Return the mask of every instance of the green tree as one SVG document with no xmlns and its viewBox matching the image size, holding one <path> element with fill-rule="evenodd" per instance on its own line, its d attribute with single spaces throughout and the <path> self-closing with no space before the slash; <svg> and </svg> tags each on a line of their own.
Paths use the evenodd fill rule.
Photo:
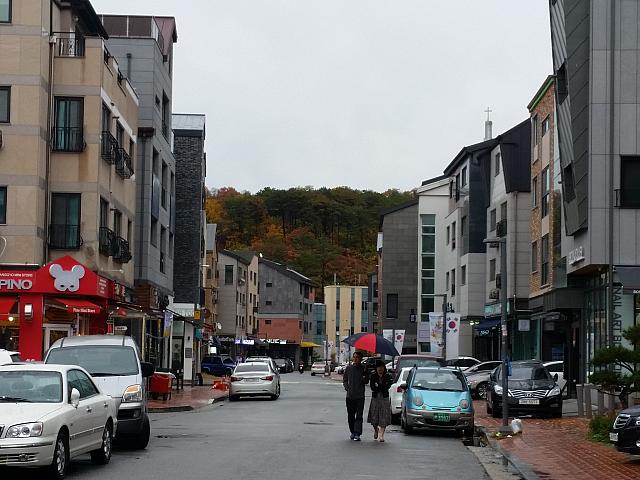
<svg viewBox="0 0 640 480">
<path fill-rule="evenodd" d="M 618 345 L 606 347 L 595 352 L 592 365 L 601 369 L 593 373 L 590 378 L 591 382 L 598 385 L 605 390 L 618 393 L 621 402 L 624 407 L 628 407 L 628 397 L 630 393 L 640 391 L 640 325 L 636 325 L 625 330 L 622 335 L 631 344 L 631 348 Z"/>
</svg>

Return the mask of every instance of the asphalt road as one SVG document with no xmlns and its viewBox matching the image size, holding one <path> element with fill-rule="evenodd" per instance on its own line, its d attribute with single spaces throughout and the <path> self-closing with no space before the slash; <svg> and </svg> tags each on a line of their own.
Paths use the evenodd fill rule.
<svg viewBox="0 0 640 480">
<path fill-rule="evenodd" d="M 350 442 L 342 384 L 330 380 L 294 373 L 282 375 L 282 396 L 276 401 L 255 399 L 218 403 L 193 412 L 155 414 L 152 418 L 152 439 L 146 450 L 136 452 L 116 451 L 109 465 L 102 467 L 93 466 L 86 458 L 74 461 L 68 478 L 76 480 L 131 478 L 138 480 L 244 479 L 313 480 L 369 479 L 416 480 L 432 479 L 479 480 L 487 478 L 476 458 L 462 443 L 458 436 L 443 434 L 419 434 L 407 436 L 397 427 L 390 427 L 383 444 L 373 441 L 371 427 L 367 424 L 362 442 Z M 20 480 L 41 478 L 37 473 L 25 475 L 21 471 Z"/>
</svg>

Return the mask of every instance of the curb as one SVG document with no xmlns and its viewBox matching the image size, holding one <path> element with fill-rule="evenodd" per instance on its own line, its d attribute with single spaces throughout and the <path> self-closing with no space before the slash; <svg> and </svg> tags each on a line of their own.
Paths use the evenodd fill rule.
<svg viewBox="0 0 640 480">
<path fill-rule="evenodd" d="M 224 396 L 217 398 L 211 398 L 207 404 L 197 408 L 190 405 L 183 405 L 163 407 L 152 407 L 148 408 L 148 413 L 170 413 L 191 411 L 205 407 L 213 404 L 222 402 L 228 398 L 228 396 Z"/>
<path fill-rule="evenodd" d="M 478 429 L 486 440 L 487 444 L 505 458 L 515 471 L 525 480 L 541 480 L 536 473 L 532 470 L 530 466 L 521 460 L 515 455 L 509 452 L 499 444 L 499 442 L 489 436 L 486 427 L 479 425 Z"/>
</svg>

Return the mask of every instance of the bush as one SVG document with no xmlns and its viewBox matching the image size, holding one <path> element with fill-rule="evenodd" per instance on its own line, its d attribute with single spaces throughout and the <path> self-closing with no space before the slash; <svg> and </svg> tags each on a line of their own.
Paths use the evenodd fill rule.
<svg viewBox="0 0 640 480">
<path fill-rule="evenodd" d="M 616 416 L 614 415 L 596 415 L 589 421 L 589 431 L 588 436 L 593 441 L 608 443 L 609 441 L 609 433 L 614 423 Z"/>
</svg>

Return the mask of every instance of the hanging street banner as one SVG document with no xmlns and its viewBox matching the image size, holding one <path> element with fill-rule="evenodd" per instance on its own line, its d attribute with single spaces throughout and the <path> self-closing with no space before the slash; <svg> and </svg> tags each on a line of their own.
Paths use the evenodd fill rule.
<svg viewBox="0 0 640 480">
<path fill-rule="evenodd" d="M 430 353 L 436 356 L 442 356 L 443 338 L 442 334 L 443 332 L 443 317 L 442 312 L 430 312 L 429 315 L 430 344 Z"/>
<path fill-rule="evenodd" d="M 402 350 L 404 342 L 405 336 L 405 330 L 403 329 L 401 330 L 396 330 L 395 332 L 394 345 L 398 353 L 402 354 Z"/>
<path fill-rule="evenodd" d="M 446 360 L 458 358 L 459 354 L 459 345 L 460 323 L 460 313 L 447 313 L 446 344 Z"/>
</svg>

